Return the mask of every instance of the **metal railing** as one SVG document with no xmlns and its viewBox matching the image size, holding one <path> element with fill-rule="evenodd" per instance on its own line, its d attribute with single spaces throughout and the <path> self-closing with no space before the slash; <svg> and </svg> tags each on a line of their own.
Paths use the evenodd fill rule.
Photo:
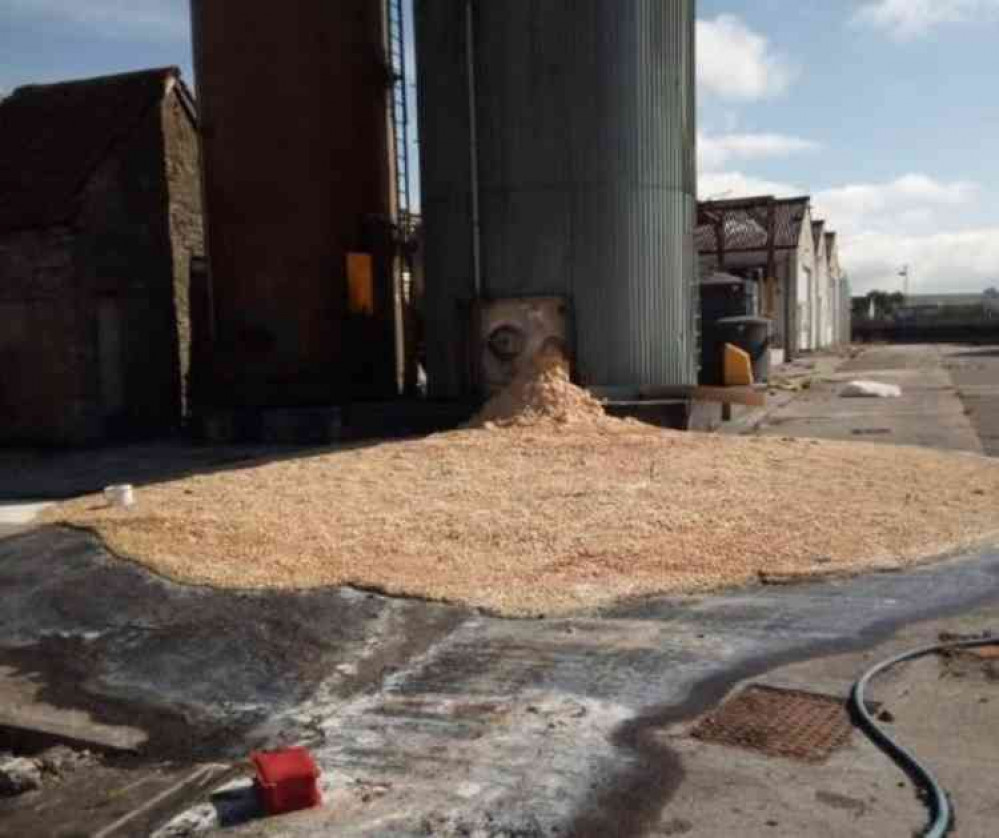
<svg viewBox="0 0 999 838">
<path fill-rule="evenodd" d="M 409 154 L 409 108 L 406 60 L 406 33 L 403 0 L 387 0 L 388 54 L 392 79 L 392 97 L 391 104 L 395 158 L 395 190 L 397 223 L 403 235 L 408 231 L 412 212 L 410 185 L 411 168 Z"/>
</svg>

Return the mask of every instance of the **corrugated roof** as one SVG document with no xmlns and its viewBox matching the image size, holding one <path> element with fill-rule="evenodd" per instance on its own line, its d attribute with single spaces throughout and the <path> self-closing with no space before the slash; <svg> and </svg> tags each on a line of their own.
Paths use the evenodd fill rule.
<svg viewBox="0 0 999 838">
<path fill-rule="evenodd" d="M 7 231 L 41 228 L 67 223 L 74 218 L 78 210 L 78 197 L 94 171 L 119 141 L 133 130 L 150 108 L 163 99 L 171 79 L 179 79 L 179 69 L 171 67 L 55 84 L 22 86 L 0 104 L 0 230 Z"/>
<path fill-rule="evenodd" d="M 808 196 L 786 199 L 776 199 L 770 195 L 743 199 L 702 202 L 698 204 L 698 224 L 695 235 L 698 249 L 701 254 L 719 253 L 719 232 L 724 235 L 724 252 L 738 252 L 767 250 L 770 244 L 770 220 L 772 211 L 774 232 L 774 247 L 778 250 L 797 248 L 801 234 L 801 228 L 810 203 Z"/>
</svg>

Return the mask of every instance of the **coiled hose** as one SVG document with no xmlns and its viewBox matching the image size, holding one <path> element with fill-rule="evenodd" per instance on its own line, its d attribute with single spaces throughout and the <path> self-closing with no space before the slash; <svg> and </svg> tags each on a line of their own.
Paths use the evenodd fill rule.
<svg viewBox="0 0 999 838">
<path fill-rule="evenodd" d="M 881 662 L 866 671 L 855 684 L 851 692 L 851 708 L 863 730 L 879 748 L 889 755 L 924 793 L 931 815 L 931 820 L 923 834 L 925 838 L 943 838 L 950 829 L 953 817 L 952 807 L 945 791 L 928 768 L 920 762 L 916 756 L 897 742 L 879 725 L 866 705 L 865 693 L 870 682 L 896 665 L 923 657 L 955 650 L 996 645 L 999 639 L 989 637 L 934 644 L 906 652 Z"/>
</svg>

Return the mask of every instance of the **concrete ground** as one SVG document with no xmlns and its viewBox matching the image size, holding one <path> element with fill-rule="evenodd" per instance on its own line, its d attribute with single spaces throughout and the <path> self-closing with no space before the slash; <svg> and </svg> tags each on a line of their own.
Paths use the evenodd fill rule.
<svg viewBox="0 0 999 838">
<path fill-rule="evenodd" d="M 110 555 L 93 537 L 66 529 L 31 529 L 28 508 L 18 507 L 0 534 L 0 745 L 24 727 L 47 729 L 53 736 L 108 749 L 99 767 L 20 798 L 0 802 L 0 835 L 144 835 L 179 814 L 159 835 L 523 836 L 912 835 L 926 814 L 905 776 L 858 732 L 825 762 L 805 763 L 740 747 L 710 744 L 689 735 L 698 718 L 747 685 L 763 683 L 842 697 L 862 671 L 882 656 L 950 634 L 999 630 L 999 547 L 901 572 L 793 586 L 757 586 L 714 596 L 652 599 L 559 620 L 498 620 L 473 611 L 344 589 L 295 593 L 223 592 L 175 585 Z M 871 350 L 781 409 L 760 431 L 855 438 L 854 429 L 890 428 L 860 437 L 981 451 L 999 412 L 987 383 L 989 356 L 962 356 L 958 348 L 894 348 Z M 999 666 L 987 661 L 933 657 L 898 669 L 874 690 L 900 739 L 933 766 L 955 800 L 959 836 L 995 835 Z M 239 766 L 250 748 L 307 742 L 323 770 L 324 809 L 279 819 L 255 819 L 245 778 L 212 796 L 224 766 Z M 839 375 L 900 381 L 909 394 L 898 402 L 834 400 Z M 979 415 L 959 401 L 966 387 Z"/>
<path fill-rule="evenodd" d="M 946 346 L 941 349 L 944 365 L 956 387 L 969 419 L 978 435 L 985 452 L 991 456 L 999 456 L 999 346 Z"/>
<path fill-rule="evenodd" d="M 179 587 L 115 559 L 88 535 L 60 530 L 39 530 L 0 540 L 1 665 L 8 676 L 36 684 L 33 712 L 84 715 L 103 729 L 143 732 L 134 770 L 168 764 L 178 773 L 198 765 L 240 760 L 249 748 L 298 741 L 310 743 L 324 772 L 325 809 L 231 828 L 234 835 L 437 835 L 618 836 L 700 834 L 800 835 L 804 823 L 821 835 L 896 833 L 897 818 L 918 825 L 922 808 L 892 766 L 858 736 L 826 766 L 812 767 L 690 741 L 682 723 L 707 709 L 747 678 L 784 678 L 779 666 L 837 653 L 836 668 L 820 662 L 798 679 L 818 691 L 842 695 L 871 658 L 862 654 L 911 624 L 914 641 L 953 623 L 927 622 L 958 614 L 976 631 L 999 623 L 999 551 L 970 556 L 916 570 L 791 588 L 761 586 L 720 596 L 651 600 L 563 620 L 505 621 L 462 610 L 342 590 L 294 594 L 237 594 Z M 52 793 L 66 795 L 62 806 L 21 799 L 0 805 L 0 834 L 22 834 L 26 823 L 57 827 L 79 801 L 71 784 Z M 951 752 L 965 797 L 993 801 L 991 775 L 972 770 L 988 755 L 969 751 L 971 763 Z M 987 750 L 997 718 L 965 714 L 954 737 Z M 191 834 L 217 823 L 229 797 L 194 811 L 168 835 Z M 975 683 L 973 694 L 955 693 L 955 702 L 978 702 L 993 686 Z M 865 801 L 864 832 L 856 832 L 858 806 L 843 801 Z"/>
<path fill-rule="evenodd" d="M 700 741 L 688 735 L 691 725 L 680 725 L 665 735 L 685 768 L 685 780 L 668 807 L 669 823 L 686 825 L 689 835 L 767 834 L 785 836 L 871 836 L 920 834 L 927 820 L 926 810 L 916 799 L 906 776 L 860 733 L 854 733 L 848 745 L 821 764 L 814 765 Z M 898 667 L 871 688 L 869 698 L 879 704 L 889 732 L 930 766 L 948 793 L 958 815 L 955 836 L 986 836 L 995 834 L 999 801 L 989 787 L 999 768 L 999 751 L 995 738 L 987 734 L 999 721 L 999 661 L 959 655 L 934 656 Z M 771 670 L 750 683 L 846 697 L 859 672 L 894 654 L 938 642 L 941 637 L 999 631 L 999 610 L 990 606 L 970 609 L 960 616 L 905 626 L 889 640 L 864 651 L 817 658 Z"/>
<path fill-rule="evenodd" d="M 754 431 L 762 435 L 808 437 L 922 446 L 981 454 L 984 450 L 983 441 L 962 396 L 964 389 L 996 400 L 979 411 L 991 423 L 999 423 L 999 386 L 988 390 L 989 385 L 957 384 L 954 376 L 999 381 L 999 357 L 985 356 L 975 362 L 988 369 L 974 368 L 961 354 L 961 348 L 935 345 L 902 345 L 869 347 L 855 358 L 846 360 L 831 371 L 814 377 L 810 388 L 770 413 Z M 846 383 L 857 378 L 898 385 L 903 391 L 899 399 L 861 399 L 840 397 L 839 392 Z M 993 424 L 993 431 L 999 435 L 999 424 Z M 999 445 L 998 437 L 990 445 Z"/>
</svg>

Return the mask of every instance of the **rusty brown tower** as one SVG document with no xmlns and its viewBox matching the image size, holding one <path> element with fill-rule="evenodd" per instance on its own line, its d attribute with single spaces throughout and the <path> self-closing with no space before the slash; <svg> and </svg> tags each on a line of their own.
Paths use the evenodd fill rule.
<svg viewBox="0 0 999 838">
<path fill-rule="evenodd" d="M 192 0 L 198 102 L 201 116 L 209 271 L 209 312 L 206 317 L 211 345 L 206 403 L 222 408 L 310 406 L 395 395 L 396 385 L 392 225 L 394 204 L 390 102 L 392 79 L 386 60 L 385 0 L 301 0 L 282 4 L 264 0 Z"/>
</svg>

